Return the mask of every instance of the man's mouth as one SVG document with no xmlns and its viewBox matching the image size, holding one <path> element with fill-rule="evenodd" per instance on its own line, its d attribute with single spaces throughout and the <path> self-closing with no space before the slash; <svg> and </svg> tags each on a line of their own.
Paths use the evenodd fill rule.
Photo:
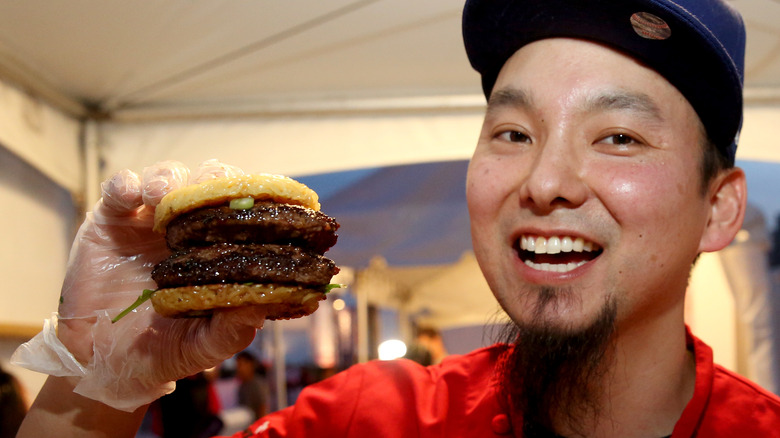
<svg viewBox="0 0 780 438">
<path fill-rule="evenodd" d="M 531 268 L 542 271 L 565 273 L 574 270 L 599 256 L 603 249 L 598 245 L 581 237 L 563 236 L 553 236 L 547 237 L 528 235 L 523 235 L 515 244 L 515 248 L 521 260 Z"/>
</svg>

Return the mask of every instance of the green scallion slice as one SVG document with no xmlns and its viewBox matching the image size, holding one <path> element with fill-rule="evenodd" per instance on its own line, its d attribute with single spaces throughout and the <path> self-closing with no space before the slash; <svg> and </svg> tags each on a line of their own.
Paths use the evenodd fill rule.
<svg viewBox="0 0 780 438">
<path fill-rule="evenodd" d="M 144 289 L 142 293 L 135 302 L 111 320 L 112 323 L 115 323 L 135 309 L 146 301 L 150 299 L 155 290 Z"/>
<path fill-rule="evenodd" d="M 344 284 L 337 284 L 331 283 L 325 287 L 325 289 L 324 293 L 328 293 L 332 291 L 334 289 L 345 288 L 348 286 Z"/>
<path fill-rule="evenodd" d="M 254 199 L 251 197 L 244 198 L 231 199 L 229 206 L 231 209 L 242 210 L 251 209 L 254 205 Z"/>
</svg>

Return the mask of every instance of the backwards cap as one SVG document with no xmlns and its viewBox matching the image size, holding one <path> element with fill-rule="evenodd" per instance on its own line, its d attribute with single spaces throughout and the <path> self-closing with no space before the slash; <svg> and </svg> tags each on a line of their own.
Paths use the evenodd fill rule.
<svg viewBox="0 0 780 438">
<path fill-rule="evenodd" d="M 742 122 L 742 90 L 744 79 L 745 29 L 741 16 L 722 0 L 467 0 L 463 15 L 463 33 L 466 51 L 472 66 L 481 74 L 483 91 L 488 98 L 502 66 L 522 46 L 537 40 L 554 37 L 570 37 L 587 39 L 607 45 L 626 53 L 657 71 L 682 93 L 694 108 L 706 129 L 709 137 L 723 154 L 733 163 Z"/>
</svg>

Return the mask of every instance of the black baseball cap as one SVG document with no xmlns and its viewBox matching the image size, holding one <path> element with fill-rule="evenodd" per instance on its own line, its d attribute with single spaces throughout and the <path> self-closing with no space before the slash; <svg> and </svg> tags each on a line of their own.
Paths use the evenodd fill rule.
<svg viewBox="0 0 780 438">
<path fill-rule="evenodd" d="M 661 74 L 685 96 L 701 119 L 710 139 L 733 164 L 742 121 L 743 105 L 742 91 L 744 80 L 745 27 L 741 15 L 724 1 L 720 0 L 466 0 L 463 16 L 463 34 L 466 51 L 472 66 L 481 74 L 483 92 L 488 99 L 499 72 L 506 61 L 521 47 L 536 40 L 555 37 L 570 37 L 591 40 L 607 45 L 628 54 Z"/>
</svg>

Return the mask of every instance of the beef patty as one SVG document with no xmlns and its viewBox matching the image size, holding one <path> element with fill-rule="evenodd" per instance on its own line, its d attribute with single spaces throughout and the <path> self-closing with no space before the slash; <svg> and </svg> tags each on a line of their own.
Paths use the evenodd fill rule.
<svg viewBox="0 0 780 438">
<path fill-rule="evenodd" d="M 333 261 L 315 252 L 291 245 L 261 244 L 236 244 L 220 243 L 204 247 L 196 247 L 178 251 L 155 267 L 152 272 L 152 277 L 160 289 L 165 288 L 205 284 L 232 283 L 266 283 L 295 284 L 315 286 L 327 285 L 331 279 L 339 270 Z"/>
<path fill-rule="evenodd" d="M 294 205 L 266 201 L 257 203 L 250 209 L 232 209 L 227 206 L 204 208 L 180 215 L 168 224 L 166 235 L 167 245 L 173 252 L 196 246 L 203 246 L 219 243 L 257 243 L 288 244 L 308 249 L 318 254 L 322 254 L 335 244 L 337 240 L 336 232 L 339 225 L 334 219 L 321 212 Z"/>
</svg>

